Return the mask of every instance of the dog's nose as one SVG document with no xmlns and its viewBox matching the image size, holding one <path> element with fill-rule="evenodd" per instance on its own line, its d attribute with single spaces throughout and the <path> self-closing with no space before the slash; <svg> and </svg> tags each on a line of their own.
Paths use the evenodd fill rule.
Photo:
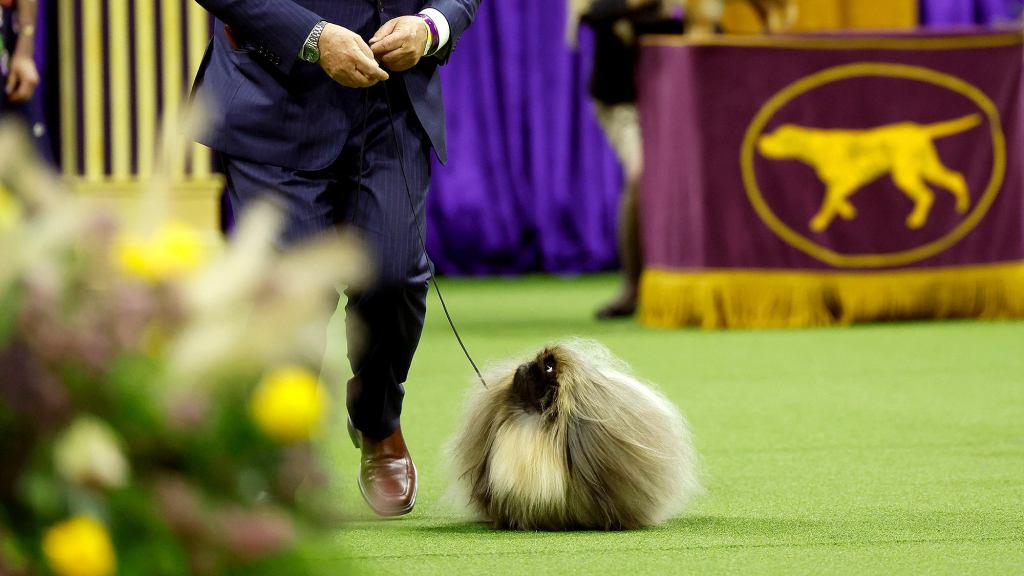
<svg viewBox="0 0 1024 576">
<path fill-rule="evenodd" d="M 523 364 L 517 369 L 513 379 L 513 389 L 516 395 L 524 402 L 528 404 L 532 403 L 535 399 L 535 393 L 530 364 Z"/>
</svg>

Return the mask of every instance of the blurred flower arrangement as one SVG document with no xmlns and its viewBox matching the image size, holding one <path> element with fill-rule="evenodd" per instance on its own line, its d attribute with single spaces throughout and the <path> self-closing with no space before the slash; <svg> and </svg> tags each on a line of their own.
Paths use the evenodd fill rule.
<svg viewBox="0 0 1024 576">
<path fill-rule="evenodd" d="M 314 441 L 329 421 L 332 395 L 309 368 L 319 366 L 325 330 L 341 284 L 358 285 L 366 280 L 366 262 L 357 244 L 341 235 L 283 253 L 274 246 L 282 221 L 269 204 L 247 213 L 230 245 L 221 248 L 188 227 L 159 217 L 160 198 L 169 194 L 170 184 L 155 179 L 149 197 L 150 216 L 122 224 L 111 213 L 82 204 L 33 158 L 19 129 L 0 128 L 0 575 L 56 574 L 62 576 L 301 573 L 297 541 L 331 523 L 330 473 Z"/>
</svg>

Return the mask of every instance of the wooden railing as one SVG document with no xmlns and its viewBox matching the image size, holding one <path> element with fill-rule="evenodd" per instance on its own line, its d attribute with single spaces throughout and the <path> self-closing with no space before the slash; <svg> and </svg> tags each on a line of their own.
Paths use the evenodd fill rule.
<svg viewBox="0 0 1024 576">
<path fill-rule="evenodd" d="M 192 0 L 59 0 L 61 143 L 63 173 L 78 192 L 100 198 L 130 202 L 154 175 L 162 125 L 177 129 L 181 109 L 208 42 L 211 26 L 209 15 Z M 161 169 L 171 178 L 174 190 L 172 212 L 198 226 L 215 229 L 219 220 L 218 194 L 223 181 L 212 169 L 210 150 L 194 143 L 188 155 L 176 155 L 176 160 Z"/>
</svg>

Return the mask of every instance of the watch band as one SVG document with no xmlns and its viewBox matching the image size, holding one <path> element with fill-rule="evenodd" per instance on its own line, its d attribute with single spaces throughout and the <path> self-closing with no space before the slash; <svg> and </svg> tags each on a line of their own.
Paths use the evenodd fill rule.
<svg viewBox="0 0 1024 576">
<path fill-rule="evenodd" d="M 320 58 L 319 41 L 322 34 L 326 26 L 327 22 L 322 20 L 315 25 L 307 38 L 299 58 L 305 61 L 313 64 L 318 63 Z"/>
</svg>

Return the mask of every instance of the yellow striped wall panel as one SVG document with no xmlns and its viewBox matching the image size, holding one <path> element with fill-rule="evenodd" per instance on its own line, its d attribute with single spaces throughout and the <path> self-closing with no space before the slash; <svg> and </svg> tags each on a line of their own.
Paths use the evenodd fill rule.
<svg viewBox="0 0 1024 576">
<path fill-rule="evenodd" d="M 219 193 L 222 187 L 222 178 L 212 170 L 210 151 L 197 144 L 177 146 L 175 154 L 161 148 L 161 127 L 179 128 L 180 108 L 187 100 L 187 92 L 209 41 L 211 23 L 209 15 L 193 0 L 58 0 L 58 10 L 63 173 L 80 193 L 127 207 L 137 199 L 149 179 L 158 173 L 170 175 L 174 191 L 171 209 L 173 214 L 212 232 L 219 228 Z"/>
</svg>

